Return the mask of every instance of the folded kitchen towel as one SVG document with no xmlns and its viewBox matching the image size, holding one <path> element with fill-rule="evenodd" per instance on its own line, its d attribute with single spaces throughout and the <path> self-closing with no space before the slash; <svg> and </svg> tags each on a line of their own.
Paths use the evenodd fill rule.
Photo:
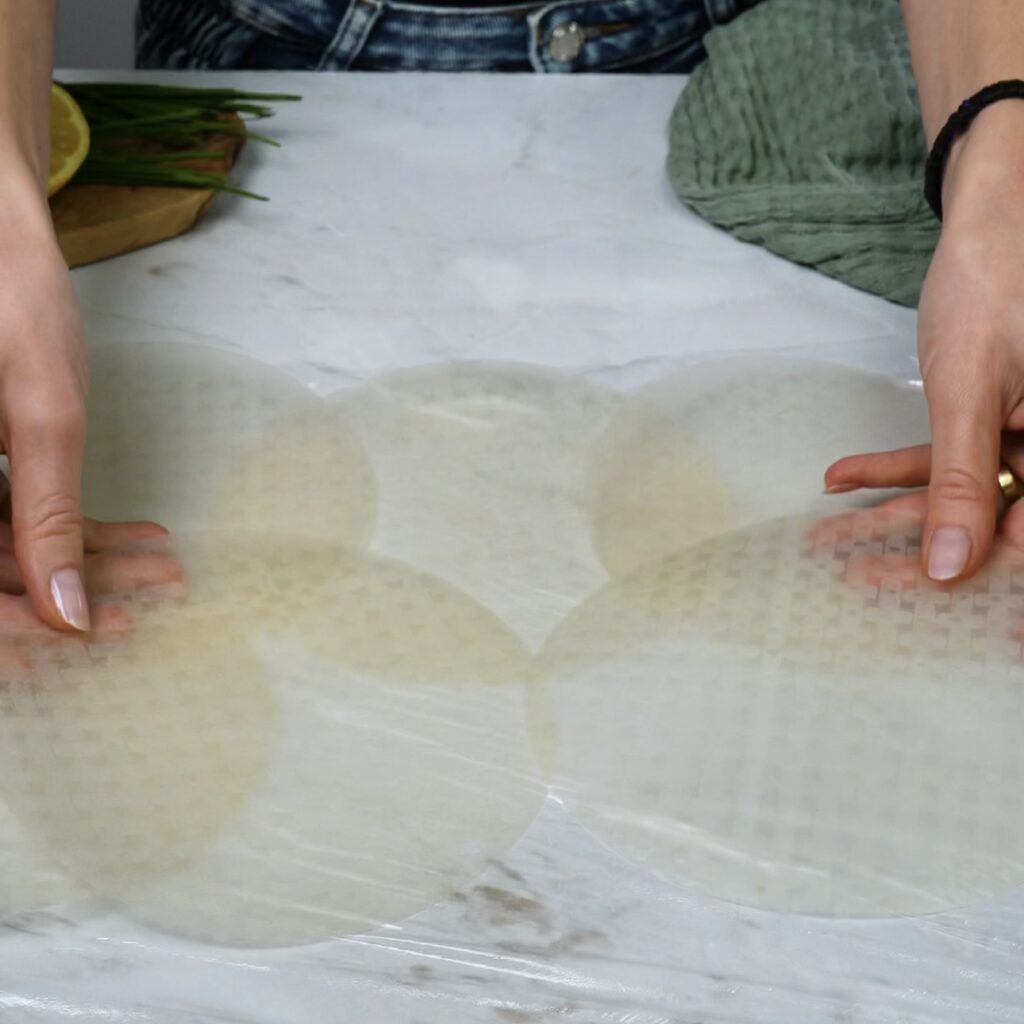
<svg viewBox="0 0 1024 1024">
<path fill-rule="evenodd" d="M 916 305 L 927 264 L 938 238 L 938 226 L 922 195 L 926 151 L 899 4 L 894 0 L 768 0 L 707 36 L 708 60 L 693 73 L 671 117 L 668 174 L 678 196 L 702 216 L 738 236 L 862 289 L 906 305 Z"/>
</svg>

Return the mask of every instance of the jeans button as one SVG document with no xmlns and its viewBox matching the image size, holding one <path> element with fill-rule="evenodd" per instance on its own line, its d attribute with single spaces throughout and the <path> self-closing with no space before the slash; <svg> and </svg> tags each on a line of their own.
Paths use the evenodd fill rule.
<svg viewBox="0 0 1024 1024">
<path fill-rule="evenodd" d="M 577 22 L 573 21 L 556 26 L 551 34 L 548 47 L 551 58 L 559 63 L 569 63 L 576 59 L 580 53 L 586 40 L 585 31 Z"/>
</svg>

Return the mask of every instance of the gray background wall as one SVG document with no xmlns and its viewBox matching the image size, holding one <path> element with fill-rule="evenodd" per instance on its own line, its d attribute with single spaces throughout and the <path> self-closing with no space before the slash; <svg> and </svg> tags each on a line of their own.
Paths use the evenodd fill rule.
<svg viewBox="0 0 1024 1024">
<path fill-rule="evenodd" d="M 59 0 L 59 11 L 55 63 L 58 68 L 128 68 L 133 66 L 133 19 L 136 0 Z"/>
</svg>

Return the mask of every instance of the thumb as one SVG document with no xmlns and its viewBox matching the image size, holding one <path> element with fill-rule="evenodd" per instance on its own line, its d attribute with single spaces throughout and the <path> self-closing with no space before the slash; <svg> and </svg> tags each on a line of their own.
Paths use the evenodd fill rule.
<svg viewBox="0 0 1024 1024">
<path fill-rule="evenodd" d="M 36 407 L 24 416 L 8 416 L 8 449 L 11 473 L 12 523 L 18 567 L 36 612 L 44 622 L 58 629 L 88 631 L 91 625 L 83 577 L 83 543 L 80 498 L 85 425 L 84 411 L 78 403 L 61 411 Z"/>
<path fill-rule="evenodd" d="M 962 378 L 951 388 L 932 389 L 928 394 L 932 437 L 932 462 L 924 540 L 924 555 L 927 574 L 933 581 L 948 582 L 971 575 L 982 565 L 991 547 L 996 527 L 998 498 L 997 481 L 1002 424 L 1001 399 L 997 388 L 972 389 Z"/>
</svg>

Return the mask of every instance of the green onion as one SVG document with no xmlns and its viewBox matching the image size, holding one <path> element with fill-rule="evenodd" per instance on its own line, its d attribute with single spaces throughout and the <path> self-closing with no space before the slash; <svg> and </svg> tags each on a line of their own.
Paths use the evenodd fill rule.
<svg viewBox="0 0 1024 1024">
<path fill-rule="evenodd" d="M 213 136 L 227 136 L 249 142 L 278 146 L 276 140 L 250 131 L 239 118 L 263 119 L 274 115 L 272 103 L 296 101 L 302 97 L 290 94 L 250 92 L 226 88 L 198 88 L 140 83 L 61 83 L 82 109 L 90 128 L 91 142 L 89 154 L 73 180 L 80 183 L 210 189 L 257 199 L 266 198 L 232 185 L 225 173 L 185 166 L 189 161 L 222 160 L 225 152 L 209 147 Z"/>
</svg>

